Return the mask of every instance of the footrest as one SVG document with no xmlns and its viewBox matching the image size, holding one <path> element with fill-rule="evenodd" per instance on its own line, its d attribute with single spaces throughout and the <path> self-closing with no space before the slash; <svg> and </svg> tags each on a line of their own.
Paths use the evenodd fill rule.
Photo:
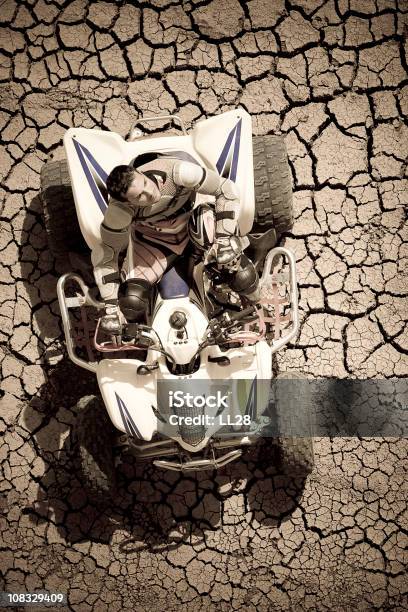
<svg viewBox="0 0 408 612">
<path fill-rule="evenodd" d="M 80 275 L 72 273 L 67 273 L 60 277 L 57 286 L 57 292 L 64 330 L 67 349 L 69 356 L 73 362 L 82 367 L 96 373 L 96 363 L 91 344 L 92 327 L 85 311 L 85 306 L 92 306 L 98 309 L 104 306 L 90 295 L 89 288 Z M 76 287 L 75 296 L 67 296 L 66 291 L 66 283 L 71 283 Z M 75 322 L 69 312 L 74 309 L 78 309 L 80 318 Z M 88 358 L 86 360 L 77 354 L 77 349 L 81 347 Z"/>
<path fill-rule="evenodd" d="M 290 341 L 297 335 L 299 327 L 298 298 L 295 257 L 292 252 L 282 247 L 276 247 L 270 251 L 266 257 L 262 276 L 260 280 L 260 302 L 262 309 L 260 316 L 263 320 L 267 329 L 267 337 L 272 336 L 271 349 L 275 352 Z"/>
</svg>

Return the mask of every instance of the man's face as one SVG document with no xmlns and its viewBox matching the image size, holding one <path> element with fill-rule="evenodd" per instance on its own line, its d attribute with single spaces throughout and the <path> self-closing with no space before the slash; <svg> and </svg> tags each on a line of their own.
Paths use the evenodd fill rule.
<svg viewBox="0 0 408 612">
<path fill-rule="evenodd" d="M 140 172 L 135 172 L 132 182 L 126 193 L 126 200 L 135 206 L 146 206 L 151 205 L 159 201 L 161 195 L 160 191 L 155 182 Z"/>
</svg>

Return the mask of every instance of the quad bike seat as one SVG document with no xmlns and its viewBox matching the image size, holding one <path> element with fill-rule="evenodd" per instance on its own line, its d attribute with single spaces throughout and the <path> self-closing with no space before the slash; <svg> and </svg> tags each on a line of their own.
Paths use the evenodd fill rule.
<svg viewBox="0 0 408 612">
<path fill-rule="evenodd" d="M 158 284 L 158 289 L 160 294 L 163 299 L 172 299 L 176 298 L 187 297 L 190 289 L 189 285 L 180 270 L 176 266 L 172 266 L 169 270 L 167 270 Z"/>
</svg>

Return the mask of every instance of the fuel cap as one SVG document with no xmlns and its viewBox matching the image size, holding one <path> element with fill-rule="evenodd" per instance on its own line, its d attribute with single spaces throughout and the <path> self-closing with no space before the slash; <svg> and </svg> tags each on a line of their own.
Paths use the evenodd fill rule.
<svg viewBox="0 0 408 612">
<path fill-rule="evenodd" d="M 179 330 L 185 327 L 185 326 L 187 322 L 187 318 L 184 312 L 180 311 L 176 311 L 171 314 L 171 315 L 169 319 L 170 326 L 175 329 Z"/>
</svg>

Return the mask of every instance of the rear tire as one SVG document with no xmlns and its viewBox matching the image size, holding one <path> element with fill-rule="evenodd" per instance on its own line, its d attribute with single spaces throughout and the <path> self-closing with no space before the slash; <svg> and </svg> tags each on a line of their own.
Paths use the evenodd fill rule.
<svg viewBox="0 0 408 612">
<path fill-rule="evenodd" d="M 77 418 L 74 431 L 75 450 L 79 461 L 79 476 L 88 493 L 88 497 L 99 506 L 103 506 L 110 501 L 115 492 L 116 484 L 116 475 L 112 448 L 115 431 L 107 412 L 100 399 L 95 396 L 85 396 L 79 400 L 76 406 Z"/>
<path fill-rule="evenodd" d="M 41 169 L 41 198 L 43 203 L 44 221 L 50 250 L 54 256 L 66 255 L 70 252 L 83 253 L 90 251 L 82 235 L 77 216 L 68 167 L 66 160 L 48 162 Z"/>
<path fill-rule="evenodd" d="M 255 210 L 254 221 L 251 233 L 261 234 L 272 228 L 276 230 L 277 240 L 284 233 L 290 231 L 294 221 L 292 195 L 292 186 L 291 173 L 284 140 L 281 136 L 273 135 L 266 135 L 262 136 L 253 136 L 253 147 L 254 182 L 255 186 Z"/>
</svg>

